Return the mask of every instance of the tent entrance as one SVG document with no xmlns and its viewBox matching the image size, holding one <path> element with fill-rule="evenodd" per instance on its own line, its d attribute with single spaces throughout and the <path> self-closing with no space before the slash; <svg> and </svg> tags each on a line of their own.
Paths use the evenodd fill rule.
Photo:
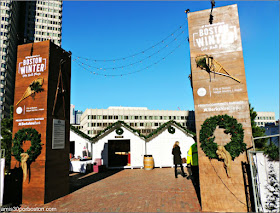
<svg viewBox="0 0 280 213">
<path fill-rule="evenodd" d="M 130 153 L 130 140 L 108 140 L 108 163 L 109 167 L 119 167 L 128 166 L 130 162 L 129 163 Z"/>
</svg>

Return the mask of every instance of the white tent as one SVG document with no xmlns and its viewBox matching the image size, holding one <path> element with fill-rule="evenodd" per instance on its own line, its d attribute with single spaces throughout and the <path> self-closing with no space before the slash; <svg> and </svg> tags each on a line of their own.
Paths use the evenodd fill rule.
<svg viewBox="0 0 280 213">
<path fill-rule="evenodd" d="M 74 153 L 73 153 L 75 158 L 79 157 L 83 157 L 86 152 L 88 156 L 91 157 L 92 147 L 92 142 L 87 138 L 83 137 L 83 135 L 81 134 L 79 134 L 71 129 L 70 134 L 70 149 L 72 148 Z M 72 151 L 71 149 L 70 152 Z"/>
<path fill-rule="evenodd" d="M 157 167 L 170 167 L 174 166 L 173 161 L 172 149 L 175 142 L 179 140 L 179 144 L 181 151 L 181 155 L 182 159 L 183 157 L 187 158 L 187 154 L 189 149 L 195 142 L 193 138 L 192 139 L 193 135 L 187 132 L 182 128 L 175 123 L 171 123 L 171 128 L 172 126 L 175 130 L 176 131 L 172 134 L 168 132 L 168 125 L 153 137 L 147 140 L 146 145 L 147 154 L 151 154 L 153 156 L 154 162 L 154 166 Z"/>
<path fill-rule="evenodd" d="M 103 165 L 109 168 L 144 168 L 144 155 L 152 155 L 155 167 L 173 167 L 173 160 L 172 149 L 175 142 L 179 140 L 181 151 L 181 157 L 187 158 L 187 153 L 189 149 L 194 142 L 193 135 L 186 129 L 173 121 L 170 121 L 164 124 L 147 136 L 142 135 L 136 130 L 126 124 L 122 121 L 118 121 L 103 131 L 95 137 L 91 138 L 78 130 L 71 130 L 70 137 L 70 141 L 75 141 L 75 156 L 80 155 L 81 154 L 86 143 L 91 153 L 91 156 L 94 162 L 95 159 L 102 159 Z M 168 131 L 168 127 L 172 127 L 175 131 L 173 134 Z"/>
<path fill-rule="evenodd" d="M 103 165 L 106 165 L 106 167 L 139 168 L 143 168 L 143 162 L 145 151 L 145 142 L 144 138 L 140 136 L 135 130 L 133 133 L 133 129 L 128 127 L 122 123 L 119 123 L 119 125 L 116 125 L 109 130 L 104 132 L 104 133 L 94 139 L 93 150 L 93 158 L 103 158 Z M 122 128 L 123 134 L 117 134 L 117 131 L 121 131 Z"/>
</svg>

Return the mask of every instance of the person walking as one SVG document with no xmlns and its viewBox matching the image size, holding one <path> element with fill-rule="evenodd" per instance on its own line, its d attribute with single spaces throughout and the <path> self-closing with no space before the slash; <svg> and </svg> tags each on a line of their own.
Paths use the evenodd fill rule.
<svg viewBox="0 0 280 213">
<path fill-rule="evenodd" d="M 182 173 L 182 176 L 185 177 L 186 175 L 185 173 L 182 165 L 181 152 L 179 145 L 179 143 L 177 140 L 173 146 L 172 153 L 174 158 L 173 159 L 175 167 L 175 178 L 178 178 L 177 167 L 178 163 L 180 165 Z"/>
<path fill-rule="evenodd" d="M 189 173 L 189 175 L 188 179 L 192 177 L 195 185 L 199 183 L 199 177 L 198 160 L 197 143 L 196 141 L 190 148 L 188 152 L 187 159 L 187 165 Z"/>
</svg>

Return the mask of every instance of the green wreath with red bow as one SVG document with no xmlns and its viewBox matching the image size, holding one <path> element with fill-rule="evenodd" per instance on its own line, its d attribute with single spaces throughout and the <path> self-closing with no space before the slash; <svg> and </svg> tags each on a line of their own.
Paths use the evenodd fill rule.
<svg viewBox="0 0 280 213">
<path fill-rule="evenodd" d="M 205 120 L 201 127 L 200 134 L 200 141 L 201 145 L 200 146 L 204 152 L 210 159 L 213 158 L 219 159 L 216 153 L 218 144 L 214 142 L 215 140 L 214 132 L 217 126 L 220 128 L 226 129 L 224 131 L 225 134 L 230 134 L 231 136 L 231 141 L 224 146 L 225 148 L 230 154 L 233 160 L 246 150 L 246 143 L 242 142 L 244 141 L 244 130 L 241 124 L 234 118 L 226 114 L 224 115 L 219 115 L 210 117 Z"/>
</svg>

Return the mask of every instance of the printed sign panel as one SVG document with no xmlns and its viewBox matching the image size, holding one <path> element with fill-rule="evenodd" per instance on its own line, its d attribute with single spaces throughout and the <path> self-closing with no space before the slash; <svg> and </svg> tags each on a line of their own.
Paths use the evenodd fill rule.
<svg viewBox="0 0 280 213">
<path fill-rule="evenodd" d="M 64 149 L 65 147 L 65 120 L 53 119 L 53 127 L 52 144 L 52 149 Z"/>
<path fill-rule="evenodd" d="M 242 171 L 241 162 L 246 162 L 246 157 L 244 153 L 240 155 L 232 162 L 232 178 L 227 177 L 222 161 L 214 160 L 210 160 L 200 147 L 200 141 L 199 141 L 201 126 L 206 119 L 218 115 L 228 115 L 234 117 L 238 122 L 242 124 L 244 131 L 244 141 L 247 145 L 247 148 L 251 146 L 251 135 L 252 137 L 250 115 L 243 56 L 241 41 L 237 4 L 218 8 L 214 8 L 212 14 L 214 18 L 213 24 L 209 24 L 210 10 L 205 10 L 196 12 L 188 13 L 189 34 L 189 38 L 191 61 L 191 77 L 195 109 L 196 131 L 198 144 L 200 184 L 202 207 L 202 211 L 247 211 L 246 201 Z M 224 145 L 230 142 L 231 136 L 217 127 L 215 131 L 215 142 L 219 145 Z M 233 197 L 228 189 L 229 188 L 236 191 L 236 197 L 238 197 L 239 201 Z M 223 181 L 228 188 L 225 187 L 220 179 L 222 174 Z M 236 181 L 233 184 L 232 180 Z"/>
</svg>

